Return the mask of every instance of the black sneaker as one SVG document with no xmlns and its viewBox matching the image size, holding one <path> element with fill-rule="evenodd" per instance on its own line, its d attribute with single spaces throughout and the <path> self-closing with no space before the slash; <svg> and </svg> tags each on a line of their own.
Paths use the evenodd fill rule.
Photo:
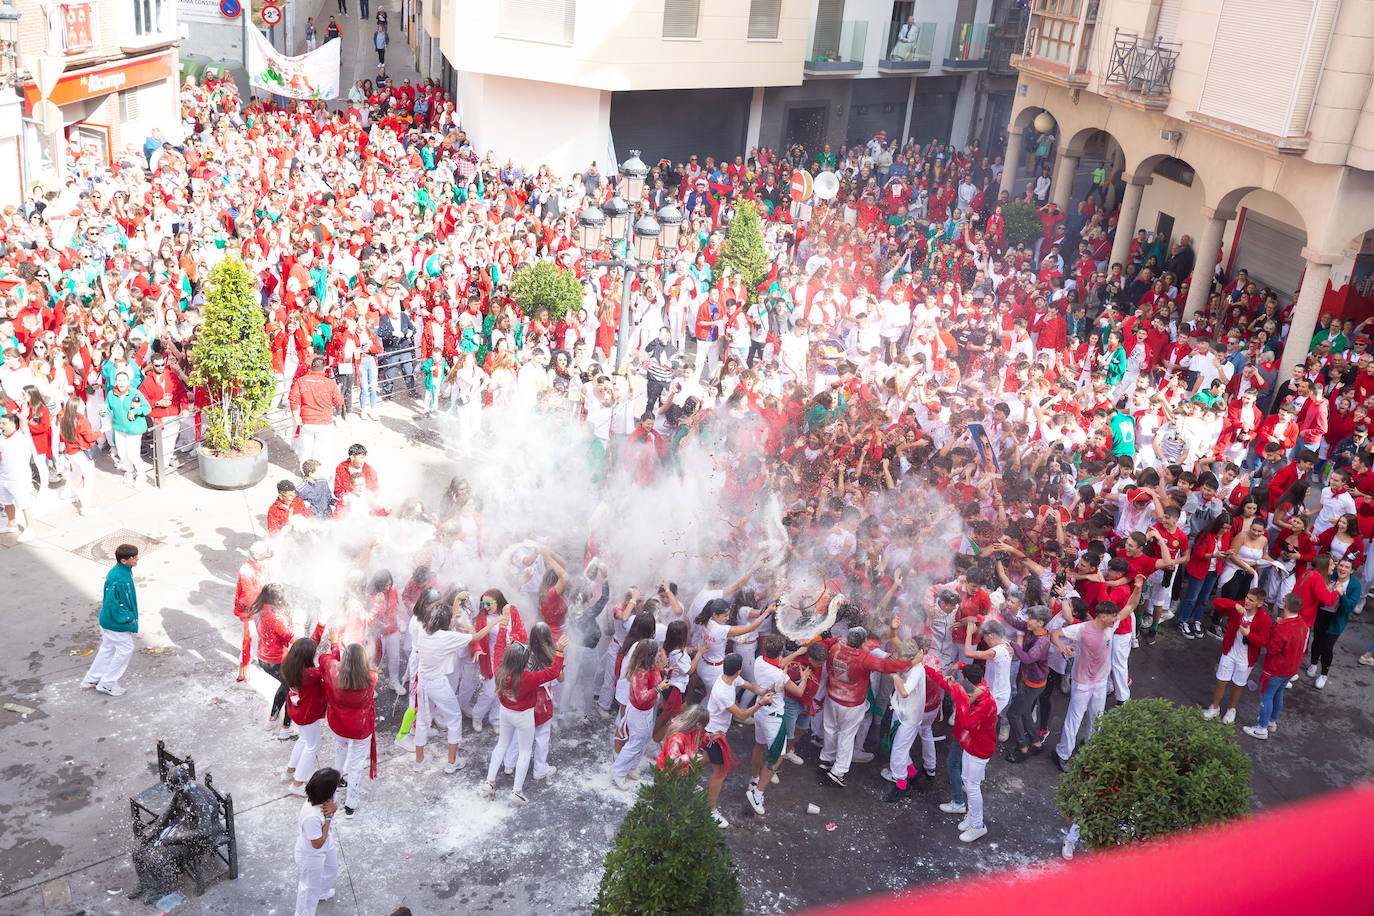
<svg viewBox="0 0 1374 916">
<path fill-rule="evenodd" d="M 830 771 L 833 762 L 821 761 L 817 764 L 819 769 L 826 772 Z"/>
<path fill-rule="evenodd" d="M 831 781 L 841 787 L 846 787 L 847 785 L 846 779 L 844 775 L 840 775 L 829 769 L 828 774 Z"/>
<path fill-rule="evenodd" d="M 884 801 L 888 803 L 896 803 L 902 800 L 906 794 L 906 790 L 900 789 L 894 785 L 889 788 L 884 797 Z"/>
<path fill-rule="evenodd" d="M 1015 748 L 1005 753 L 1005 759 L 1009 762 L 1015 764 L 1022 763 L 1030 757 L 1028 751 Z"/>
<path fill-rule="evenodd" d="M 1061 773 L 1066 772 L 1067 766 L 1067 762 L 1055 752 L 1053 755 L 1053 760 L 1056 767 Z"/>
<path fill-rule="evenodd" d="M 356 809 L 352 807 L 346 806 L 343 809 L 345 819 L 352 819 L 356 814 Z"/>
<path fill-rule="evenodd" d="M 1044 752 L 1043 735 L 1042 737 L 1042 741 L 1038 743 L 1032 743 L 1028 749 L 1029 754 L 1033 756 L 1037 756 Z"/>
</svg>

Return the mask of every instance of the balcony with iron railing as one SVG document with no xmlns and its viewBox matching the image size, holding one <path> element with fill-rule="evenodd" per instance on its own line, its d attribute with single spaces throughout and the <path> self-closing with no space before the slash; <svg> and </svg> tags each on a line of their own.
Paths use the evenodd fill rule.
<svg viewBox="0 0 1374 916">
<path fill-rule="evenodd" d="M 1172 79 L 1181 45 L 1116 30 L 1103 82 L 1104 92 L 1122 100 L 1147 108 L 1161 110 L 1167 107 L 1171 90 Z"/>
<path fill-rule="evenodd" d="M 809 75 L 849 76 L 857 74 L 863 67 L 867 36 L 868 22 L 864 20 L 848 20 L 818 19 L 813 23 L 812 37 L 807 58 L 804 64 L 804 72 Z"/>
<path fill-rule="evenodd" d="M 1020 54 L 1012 56 L 1010 63 L 1019 70 L 1073 88 L 1085 87 L 1089 82 L 1091 57 L 1100 0 L 1035 0 Z"/>
<path fill-rule="evenodd" d="M 948 50 L 944 60 L 944 68 L 966 70 L 984 68 L 988 67 L 992 25 L 988 23 L 955 23 L 952 30 Z"/>
<path fill-rule="evenodd" d="M 928 70 L 932 61 L 937 23 L 932 22 L 910 23 L 890 23 L 883 47 L 883 52 L 878 62 L 879 72 L 904 73 Z"/>
</svg>

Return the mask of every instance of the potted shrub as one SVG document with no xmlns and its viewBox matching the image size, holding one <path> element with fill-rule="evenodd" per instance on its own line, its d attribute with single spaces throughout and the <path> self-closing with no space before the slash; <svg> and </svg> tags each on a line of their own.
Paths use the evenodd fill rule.
<svg viewBox="0 0 1374 916">
<path fill-rule="evenodd" d="M 605 859 L 605 869 L 593 907 L 593 913 L 620 916 L 635 914 L 740 914 L 744 910 L 736 866 L 719 828 L 712 817 L 706 791 L 700 784 L 701 763 L 697 762 L 689 767 L 666 772 L 652 766 L 653 782 L 640 789 L 639 796 L 622 823 L 614 846 Z"/>
<path fill-rule="evenodd" d="M 1057 789 L 1056 800 L 1061 815 L 1080 826 L 1082 840 L 1090 849 L 1131 843 L 1185 829 L 1242 816 L 1250 810 L 1250 759 L 1240 748 L 1233 729 L 1216 720 L 1205 720 L 1197 707 L 1180 707 L 1163 698 L 1134 699 L 1103 714 L 1090 738 L 1073 757 Z"/>
<path fill-rule="evenodd" d="M 192 351 L 193 383 L 206 392 L 209 402 L 202 415 L 202 436 L 198 454 L 201 476 L 205 485 L 219 489 L 240 489 L 260 482 L 268 471 L 268 454 L 264 443 L 254 435 L 262 428 L 277 382 L 272 369 L 270 347 L 264 329 L 264 314 L 245 265 L 236 257 L 226 257 L 213 268 L 209 276 L 203 323 Z"/>
</svg>

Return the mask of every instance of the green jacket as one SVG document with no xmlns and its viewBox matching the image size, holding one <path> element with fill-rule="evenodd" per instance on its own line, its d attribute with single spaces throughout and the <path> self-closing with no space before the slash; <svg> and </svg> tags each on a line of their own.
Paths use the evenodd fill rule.
<svg viewBox="0 0 1374 916">
<path fill-rule="evenodd" d="M 112 426 L 115 432 L 130 434 L 142 434 L 148 430 L 146 418 L 150 412 L 150 406 L 145 398 L 135 389 L 131 388 L 122 396 L 112 387 L 106 395 L 106 405 L 111 414 Z M 129 420 L 128 416 L 132 409 L 135 419 Z"/>
<path fill-rule="evenodd" d="M 99 618 L 99 624 L 102 629 L 119 632 L 138 632 L 138 609 L 132 567 L 117 561 L 113 568 L 107 573 Z"/>
</svg>

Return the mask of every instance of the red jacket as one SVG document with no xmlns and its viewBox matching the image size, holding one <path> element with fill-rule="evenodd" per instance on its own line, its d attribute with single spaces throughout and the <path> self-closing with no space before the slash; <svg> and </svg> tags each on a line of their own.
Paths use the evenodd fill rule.
<svg viewBox="0 0 1374 916">
<path fill-rule="evenodd" d="M 345 405 L 337 383 L 320 373 L 309 372 L 296 380 L 290 389 L 289 404 L 293 413 L 298 413 L 303 424 L 322 425 L 333 423 L 335 408 L 341 408 Z"/>
<path fill-rule="evenodd" d="M 327 700 L 326 720 L 331 730 L 338 737 L 353 739 L 367 738 L 375 733 L 375 717 L 374 696 L 376 672 L 370 674 L 371 685 L 367 688 L 356 690 L 342 690 L 337 685 L 340 663 L 337 645 L 330 652 L 320 657 L 319 664 Z"/>
<path fill-rule="evenodd" d="M 1309 630 L 1314 624 L 1317 611 L 1323 605 L 1331 605 L 1339 599 L 1340 593 L 1330 588 L 1320 573 L 1312 568 L 1294 588 L 1292 594 L 1298 595 L 1303 602 L 1298 615 Z"/>
<path fill-rule="evenodd" d="M 1247 664 L 1253 667 L 1259 659 L 1260 650 L 1268 644 L 1272 626 L 1272 622 L 1268 614 L 1260 609 L 1249 622 L 1250 632 L 1245 638 L 1247 646 Z M 1228 615 L 1228 622 L 1223 641 L 1222 654 L 1229 653 L 1232 649 L 1244 616 L 1244 602 L 1222 598 L 1216 598 L 1215 607 Z"/>
<path fill-rule="evenodd" d="M 1292 462 L 1275 474 L 1268 484 L 1269 506 L 1272 511 L 1277 505 L 1282 496 L 1298 479 L 1296 462 Z"/>
<path fill-rule="evenodd" d="M 307 504 L 297 497 L 293 497 L 289 504 L 284 504 L 279 500 L 274 500 L 267 511 L 266 525 L 269 536 L 274 536 L 286 527 L 293 516 L 312 518 L 313 514 Z"/>
<path fill-rule="evenodd" d="M 69 441 L 64 437 L 60 437 L 67 455 L 71 455 L 95 445 L 99 440 L 99 435 L 94 430 L 85 416 L 77 416 L 74 433 L 75 441 Z"/>
<path fill-rule="evenodd" d="M 639 671 L 629 681 L 629 696 L 630 702 L 633 707 L 642 711 L 654 709 L 660 696 L 656 686 L 663 681 L 663 672 L 658 669 L 651 669 L 646 671 Z"/>
<path fill-rule="evenodd" d="M 334 478 L 334 492 L 336 496 L 341 498 L 343 495 L 352 491 L 352 469 L 347 458 L 336 467 Z M 360 471 L 363 475 L 365 492 L 375 494 L 378 489 L 378 478 L 374 469 L 365 462 Z"/>
<path fill-rule="evenodd" d="M 972 702 L 961 684 L 950 682 L 936 669 L 926 667 L 928 681 L 932 679 L 951 694 L 955 707 L 955 712 L 952 733 L 965 752 L 981 759 L 990 759 L 997 748 L 997 705 L 989 690 L 985 690 L 977 699 Z"/>
<path fill-rule="evenodd" d="M 1268 639 L 1267 650 L 1264 662 L 1263 673 L 1272 677 L 1293 677 L 1298 673 L 1304 653 L 1307 634 L 1309 628 L 1299 616 L 1282 618 L 1273 625 Z"/>
<path fill-rule="evenodd" d="M 258 618 L 257 626 L 258 632 L 258 657 L 261 662 L 267 664 L 280 664 L 295 637 L 286 621 L 275 610 L 265 610 Z"/>
<path fill-rule="evenodd" d="M 855 707 L 866 702 L 871 672 L 894 673 L 908 671 L 912 663 L 896 658 L 880 658 L 864 648 L 852 648 L 837 637 L 824 641 L 829 651 L 829 662 L 827 668 L 827 697 L 842 706 Z"/>
<path fill-rule="evenodd" d="M 524 671 L 519 680 L 518 692 L 511 694 L 509 678 L 498 690 L 498 696 L 503 707 L 517 712 L 534 709 L 541 686 L 557 679 L 562 670 L 564 659 L 562 655 L 555 655 L 552 666 L 538 671 Z"/>
<path fill-rule="evenodd" d="M 187 394 L 180 378 L 169 370 L 164 370 L 162 382 L 151 372 L 145 375 L 139 389 L 150 405 L 149 422 L 154 423 L 179 414 L 187 408 Z M 163 407 L 157 405 L 164 398 L 170 399 L 170 405 Z"/>
<path fill-rule="evenodd" d="M 299 725 L 308 725 L 318 721 L 326 712 L 327 698 L 322 678 L 321 668 L 313 666 L 302 671 L 302 685 L 298 688 L 290 689 L 288 694 L 287 709 L 292 722 Z"/>
<path fill-rule="evenodd" d="M 478 660 L 481 675 L 485 679 L 492 679 L 507 645 L 511 642 L 528 643 L 527 631 L 517 608 L 511 605 L 511 620 L 509 628 L 499 626 L 498 621 L 492 621 L 496 628 L 494 634 L 488 634 L 492 641 L 492 652 L 486 652 L 487 639 L 473 642 L 470 651 Z M 487 614 L 481 613 L 474 622 L 474 630 L 481 630 L 487 626 Z"/>
<path fill-rule="evenodd" d="M 257 599 L 268 579 L 267 574 L 258 561 L 250 559 L 240 568 L 236 585 L 233 610 L 235 615 L 241 618 L 247 618 L 249 608 Z"/>
</svg>

